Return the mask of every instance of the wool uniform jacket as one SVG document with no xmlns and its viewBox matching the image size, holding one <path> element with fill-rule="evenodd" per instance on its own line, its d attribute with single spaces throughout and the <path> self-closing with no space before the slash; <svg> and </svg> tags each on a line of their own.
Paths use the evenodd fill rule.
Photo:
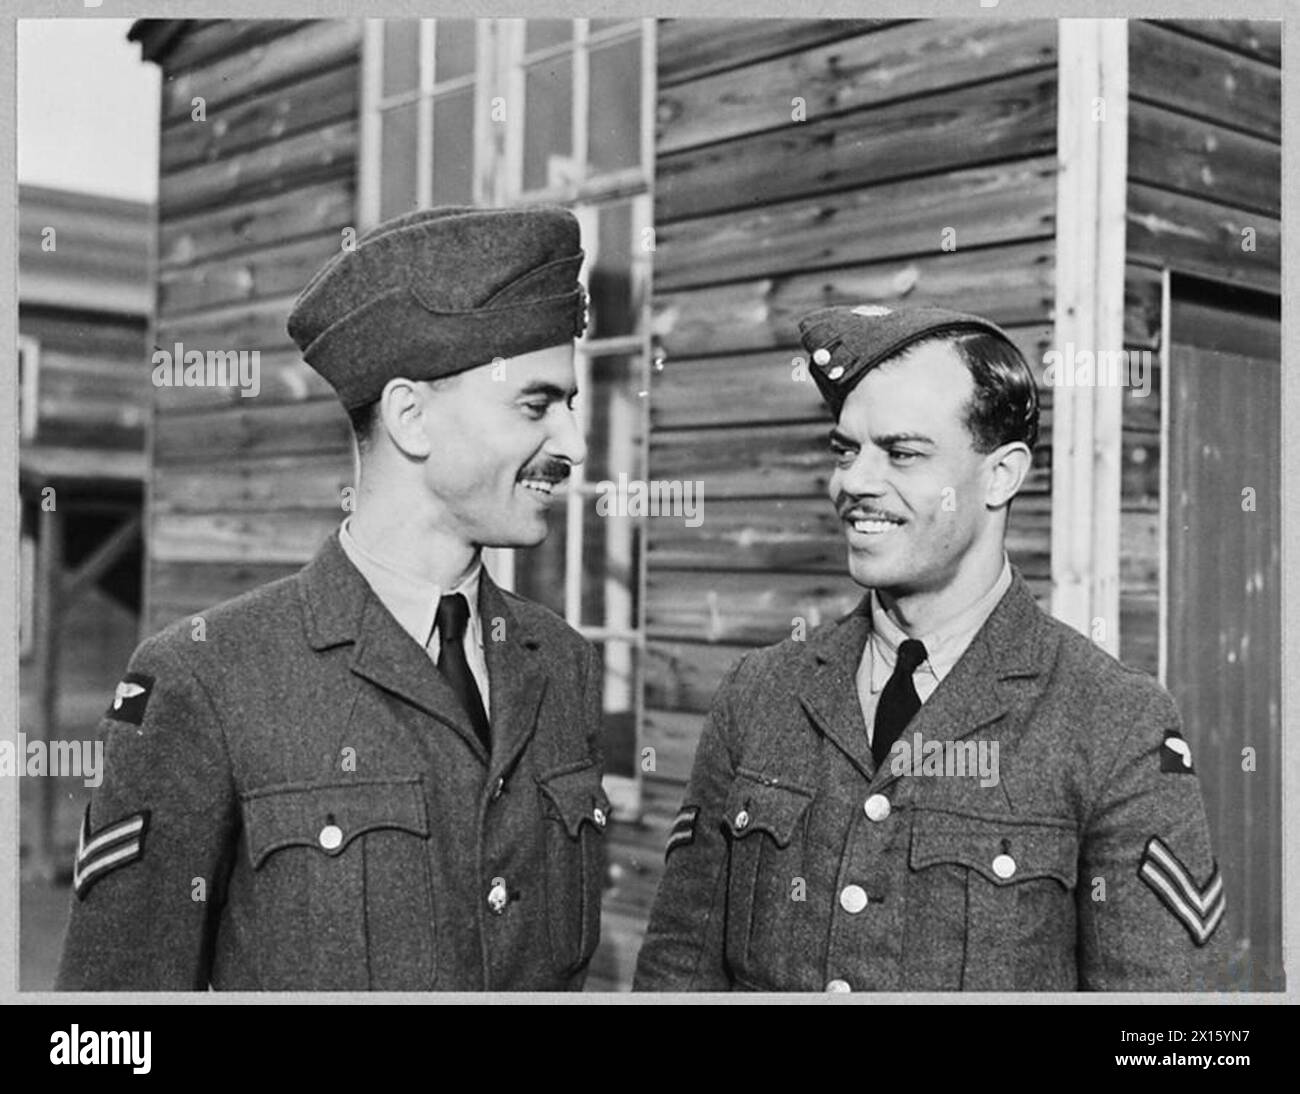
<svg viewBox="0 0 1300 1094">
<path fill-rule="evenodd" d="M 899 740 L 915 755 L 953 758 L 909 766 L 899 746 L 879 767 L 873 762 L 854 677 L 872 626 L 867 597 L 854 613 L 808 636 L 746 655 L 725 679 L 706 722 L 683 806 L 669 836 L 667 864 L 638 961 L 635 984 L 639 990 L 919 991 L 996 990 L 1190 990 L 1201 988 L 1219 950 L 1212 940 L 1225 905 L 1197 781 L 1173 701 L 1151 677 L 1120 665 L 1081 635 L 1040 611 L 1018 571 L 1010 588 L 951 672 L 915 715 Z M 996 778 L 975 774 L 977 753 L 990 760 L 996 743 Z"/>
<path fill-rule="evenodd" d="M 610 804 L 601 786 L 601 672 L 592 647 L 551 612 L 499 589 L 484 573 L 479 593 L 491 694 L 493 748 L 489 759 L 453 692 L 423 649 L 404 632 L 343 553 L 335 534 L 302 572 L 202 613 L 203 626 L 183 619 L 139 646 L 98 731 L 105 743 L 105 776 L 86 812 L 75 870 L 71 920 L 56 986 L 63 990 L 311 989 L 492 990 L 576 990 L 598 941 L 604 833 Z"/>
</svg>

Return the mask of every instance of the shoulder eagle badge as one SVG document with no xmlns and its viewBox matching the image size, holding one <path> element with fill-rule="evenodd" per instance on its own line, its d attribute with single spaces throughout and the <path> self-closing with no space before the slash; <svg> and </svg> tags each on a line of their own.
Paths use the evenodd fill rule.
<svg viewBox="0 0 1300 1094">
<path fill-rule="evenodd" d="M 117 685 L 113 699 L 105 713 L 105 717 L 138 726 L 142 723 L 144 714 L 155 680 L 154 676 L 129 671 Z"/>
<path fill-rule="evenodd" d="M 1161 771 L 1165 773 L 1182 773 L 1195 774 L 1190 748 L 1185 738 L 1175 731 L 1168 731 L 1165 736 L 1160 749 Z"/>
</svg>

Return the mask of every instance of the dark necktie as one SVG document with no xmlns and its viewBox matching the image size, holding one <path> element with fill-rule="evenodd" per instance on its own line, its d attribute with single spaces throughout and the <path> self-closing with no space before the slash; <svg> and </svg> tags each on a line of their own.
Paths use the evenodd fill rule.
<svg viewBox="0 0 1300 1094">
<path fill-rule="evenodd" d="M 907 638 L 898 648 L 894 671 L 882 691 L 875 714 L 872 741 L 872 753 L 878 768 L 883 762 L 890 750 L 921 705 L 913 680 L 914 670 L 927 659 L 927 652 L 922 642 Z"/>
<path fill-rule="evenodd" d="M 464 640 L 469 618 L 469 607 L 466 598 L 461 593 L 441 596 L 437 610 L 436 625 L 441 640 L 437 666 L 452 688 L 469 717 L 475 731 L 487 751 L 491 751 L 490 729 L 480 693 L 466 658 Z"/>
</svg>

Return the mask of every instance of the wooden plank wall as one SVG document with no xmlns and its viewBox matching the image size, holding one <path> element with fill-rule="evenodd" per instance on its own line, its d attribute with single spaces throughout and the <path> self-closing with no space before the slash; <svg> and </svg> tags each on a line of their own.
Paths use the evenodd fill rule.
<svg viewBox="0 0 1300 1094">
<path fill-rule="evenodd" d="M 981 312 L 1005 325 L 1038 369 L 1050 337 L 1055 199 L 1056 22 L 678 21 L 660 22 L 654 273 L 655 330 L 664 357 L 651 390 L 650 477 L 704 482 L 704 519 L 698 529 L 669 518 L 650 519 L 648 532 L 646 712 L 641 744 L 655 749 L 655 771 L 644 773 L 642 823 L 617 828 L 606 939 L 608 968 L 628 966 L 661 872 L 666 827 L 680 803 L 707 704 L 727 667 L 746 649 L 789 637 L 793 619 L 827 620 L 852 607 L 862 592 L 846 576 L 843 542 L 825 492 L 831 465 L 825 440 L 829 425 L 811 383 L 793 380 L 798 315 L 824 304 L 927 302 Z M 1014 507 L 1012 555 L 1047 599 L 1050 406 L 1030 490 Z M 956 251 L 941 249 L 943 229 L 956 229 Z"/>
<path fill-rule="evenodd" d="M 25 185 L 19 192 L 19 332 L 39 342 L 39 375 L 37 381 L 37 444 L 85 450 L 143 451 L 149 391 L 146 350 L 148 321 L 152 308 L 151 263 L 152 209 L 145 203 Z M 52 240 L 53 251 L 42 246 L 46 238 Z"/>
<path fill-rule="evenodd" d="M 1276 990 L 1281 987 L 1280 657 L 1277 642 L 1277 528 L 1271 520 L 1277 495 L 1277 423 L 1266 420 L 1281 372 L 1277 324 L 1260 318 L 1258 305 L 1239 309 L 1227 287 L 1242 286 L 1280 302 L 1281 113 L 1280 23 L 1179 20 L 1130 24 L 1130 126 L 1127 240 L 1131 336 L 1159 355 L 1161 326 L 1160 268 L 1201 277 L 1202 304 L 1181 298 L 1176 277 L 1170 329 L 1172 387 L 1171 450 L 1160 453 L 1160 375 L 1149 399 L 1126 398 L 1124 520 L 1141 525 L 1142 535 L 1125 539 L 1122 638 L 1123 658 L 1156 672 L 1159 643 L 1159 462 L 1168 461 L 1171 518 L 1167 556 L 1170 638 L 1167 683 L 1180 704 L 1199 772 L 1227 890 L 1231 963 L 1210 988 Z M 1259 516 L 1242 520 L 1238 494 L 1243 483 L 1257 484 Z M 1234 402 L 1231 425 L 1204 411 Z M 1256 771 L 1242 771 L 1242 750 L 1256 751 Z M 1197 503 L 1191 512 L 1178 507 L 1188 489 Z M 1242 247 L 1245 229 L 1254 230 L 1254 250 Z M 1239 517 L 1217 520 L 1211 514 L 1231 509 Z"/>
<path fill-rule="evenodd" d="M 232 388 L 157 388 L 152 446 L 145 632 L 299 568 L 342 517 L 341 490 L 352 481 L 347 420 L 327 385 L 301 361 L 284 327 L 291 302 L 314 270 L 341 246 L 343 228 L 354 225 L 361 27 L 358 20 L 311 22 L 275 21 L 196 23 L 168 47 L 163 63 L 157 345 L 170 350 L 178 340 L 186 349 L 259 350 L 261 393 L 249 399 Z M 192 119 L 195 97 L 205 101 L 206 121 Z"/>
<path fill-rule="evenodd" d="M 1148 398 L 1125 391 L 1121 552 L 1121 659 L 1156 674 L 1159 650 L 1160 333 L 1160 267 L 1280 294 L 1281 24 L 1240 20 L 1133 21 L 1129 24 L 1130 67 L 1126 349 L 1151 351 L 1154 381 Z M 1255 229 L 1255 251 L 1242 250 L 1243 230 Z"/>
</svg>

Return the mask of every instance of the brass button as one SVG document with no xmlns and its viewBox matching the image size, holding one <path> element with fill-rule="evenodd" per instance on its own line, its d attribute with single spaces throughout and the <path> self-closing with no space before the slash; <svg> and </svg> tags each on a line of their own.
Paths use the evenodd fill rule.
<svg viewBox="0 0 1300 1094">
<path fill-rule="evenodd" d="M 845 371 L 844 367 L 836 364 L 827 374 L 829 379 L 833 381 L 842 377 Z"/>
<path fill-rule="evenodd" d="M 742 809 L 736 816 L 734 822 L 736 829 L 743 829 L 747 827 L 750 821 L 750 816 L 747 810 Z"/>
<path fill-rule="evenodd" d="M 819 366 L 824 366 L 831 360 L 831 352 L 827 349 L 823 347 L 815 350 L 813 354 L 813 362 Z"/>
<path fill-rule="evenodd" d="M 592 817 L 594 822 L 598 827 L 603 829 L 607 823 L 607 817 L 605 812 L 598 806 L 593 809 Z"/>
<path fill-rule="evenodd" d="M 874 822 L 881 822 L 890 815 L 892 806 L 889 799 L 884 794 L 874 794 L 867 799 L 864 804 L 864 812 L 869 819 Z"/>
<path fill-rule="evenodd" d="M 1005 880 L 1010 878 L 1016 873 L 1017 865 L 1014 859 L 1008 854 L 1003 853 L 995 857 L 992 863 L 992 868 L 995 874 L 1001 879 Z"/>
<path fill-rule="evenodd" d="M 321 830 L 318 837 L 320 846 L 327 851 L 331 851 L 340 847 L 343 841 L 343 832 L 336 824 L 327 824 Z"/>
<path fill-rule="evenodd" d="M 851 987 L 847 981 L 837 978 L 828 982 L 824 991 L 831 993 L 848 993 L 852 991 Z"/>
<path fill-rule="evenodd" d="M 491 882 L 491 886 L 487 898 L 490 910 L 497 915 L 503 914 L 509 899 L 505 879 L 501 877 L 494 877 Z"/>
<path fill-rule="evenodd" d="M 863 888 L 854 883 L 845 887 L 841 892 L 839 899 L 842 909 L 851 914 L 857 914 L 866 908 L 868 903 L 868 896 Z"/>
</svg>

